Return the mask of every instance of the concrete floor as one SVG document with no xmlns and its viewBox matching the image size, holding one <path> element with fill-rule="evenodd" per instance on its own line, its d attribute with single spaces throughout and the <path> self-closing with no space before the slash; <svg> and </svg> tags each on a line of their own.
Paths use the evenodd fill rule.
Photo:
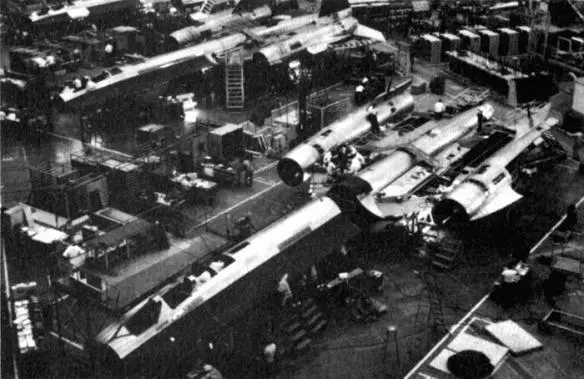
<svg viewBox="0 0 584 379">
<path fill-rule="evenodd" d="M 370 252 L 362 256 L 360 264 L 364 268 L 373 268 L 384 272 L 386 277 L 386 289 L 379 299 L 389 306 L 389 312 L 373 324 L 357 324 L 349 320 L 347 315 L 339 313 L 320 337 L 314 340 L 311 352 L 296 359 L 283 361 L 279 377 L 285 378 L 357 378 L 402 377 L 439 337 L 427 321 L 428 300 L 423 291 L 424 283 L 414 271 L 423 272 L 428 264 L 406 242 L 397 243 L 393 235 L 379 240 L 369 241 L 360 247 Z M 509 211 L 513 216 L 511 224 L 503 222 L 506 217 L 500 216 L 488 222 L 475 225 L 466 232 L 464 258 L 456 268 L 440 276 L 439 283 L 446 309 L 445 315 L 448 323 L 453 324 L 487 292 L 507 258 L 509 237 L 521 235 L 527 244 L 533 244 L 556 222 L 567 206 L 584 195 L 584 181 L 576 172 L 576 164 L 568 160 L 535 179 L 532 185 L 534 191 Z M 195 220 L 191 234 L 203 227 L 222 235 L 227 234 L 228 225 L 227 214 L 235 218 L 250 211 L 258 230 L 309 200 L 304 189 L 292 189 L 281 184 L 272 165 L 263 171 L 257 173 L 252 189 L 222 190 L 219 195 L 220 200 L 217 206 L 209 209 L 201 208 L 192 211 L 188 216 Z M 81 149 L 81 143 L 73 136 L 58 137 L 51 136 L 43 140 L 20 145 L 28 152 L 29 161 L 33 164 L 49 161 L 64 164 L 68 163 L 70 153 Z M 105 139 L 112 142 L 109 146 L 128 151 L 133 133 L 119 127 L 119 135 L 115 131 Z M 397 327 L 399 356 L 392 351 L 386 352 L 386 329 L 390 324 Z M 436 95 L 424 94 L 417 101 L 417 110 L 429 109 L 437 99 Z M 447 80 L 447 94 L 454 96 L 464 90 L 464 86 Z M 416 75 L 428 82 L 434 71 L 417 67 Z M 502 116 L 509 110 L 504 106 L 496 106 L 496 116 Z M 560 137 L 567 144 L 571 143 L 569 138 Z M 30 275 L 40 274 L 32 269 Z M 115 141 L 122 141 L 119 147 Z"/>
</svg>

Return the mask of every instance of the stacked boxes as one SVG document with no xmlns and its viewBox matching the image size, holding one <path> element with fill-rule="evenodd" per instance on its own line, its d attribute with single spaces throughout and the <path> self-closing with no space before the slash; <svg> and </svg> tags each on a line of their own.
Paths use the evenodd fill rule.
<svg viewBox="0 0 584 379">
<path fill-rule="evenodd" d="M 478 31 L 481 38 L 481 50 L 486 53 L 491 57 L 495 57 L 495 58 L 499 56 L 499 34 L 487 29 L 483 29 Z"/>
<path fill-rule="evenodd" d="M 457 51 L 461 49 L 461 39 L 457 36 L 453 34 L 448 33 L 444 33 L 440 35 L 440 36 L 442 43 L 442 52 L 444 53 L 447 51 Z"/>
<path fill-rule="evenodd" d="M 427 34 L 422 36 L 418 42 L 417 49 L 418 54 L 421 58 L 427 60 L 431 64 L 438 64 L 441 62 L 442 42 L 440 39 L 432 35 Z"/>
<path fill-rule="evenodd" d="M 469 50 L 475 52 L 480 52 L 481 41 L 479 36 L 471 31 L 465 30 L 460 30 L 458 33 L 461 39 L 462 46 L 461 47 L 462 49 Z"/>
<path fill-rule="evenodd" d="M 527 52 L 532 36 L 532 31 L 530 27 L 526 26 L 520 26 L 516 28 L 519 34 L 519 39 L 518 50 L 519 54 L 524 54 Z"/>
<path fill-rule="evenodd" d="M 18 345 L 21 355 L 38 349 L 33 334 L 33 327 L 29 311 L 29 300 L 20 300 L 14 302 L 15 316 L 14 323 L 17 333 L 18 341 Z"/>
<path fill-rule="evenodd" d="M 517 31 L 507 28 L 502 28 L 498 30 L 500 34 L 499 47 L 499 54 L 502 56 L 514 56 L 518 54 L 519 46 L 519 34 Z"/>
</svg>

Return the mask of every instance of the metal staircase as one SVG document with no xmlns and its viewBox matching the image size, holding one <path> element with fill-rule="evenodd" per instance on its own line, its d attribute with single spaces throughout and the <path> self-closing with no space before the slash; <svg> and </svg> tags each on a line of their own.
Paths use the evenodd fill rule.
<svg viewBox="0 0 584 379">
<path fill-rule="evenodd" d="M 302 302 L 298 307 L 287 313 L 283 320 L 280 323 L 281 336 L 278 339 L 278 345 L 285 354 L 299 354 L 309 349 L 314 338 L 325 328 L 328 323 L 324 314 L 319 307 L 311 298 Z"/>
<path fill-rule="evenodd" d="M 199 11 L 199 13 L 206 14 L 210 14 L 212 9 L 216 2 L 214 1 L 216 0 L 205 0 Z"/>
<path fill-rule="evenodd" d="M 244 107 L 244 80 L 243 59 L 241 47 L 240 48 L 227 52 L 225 58 L 225 69 L 226 91 L 226 106 L 227 110 L 242 110 Z"/>
<path fill-rule="evenodd" d="M 414 323 L 417 325 L 421 322 L 423 322 L 422 315 L 424 312 L 424 303 L 428 303 L 427 318 L 426 322 L 433 321 L 435 329 L 439 333 L 447 333 L 448 329 L 446 325 L 443 310 L 442 295 L 439 288 L 438 289 L 436 274 L 431 272 L 421 273 L 415 272 L 423 282 L 423 286 L 420 295 Z"/>
<path fill-rule="evenodd" d="M 451 269 L 457 262 L 462 250 L 462 242 L 458 240 L 450 238 L 443 238 L 433 250 L 430 256 L 432 266 L 436 269 L 443 271 Z"/>
</svg>

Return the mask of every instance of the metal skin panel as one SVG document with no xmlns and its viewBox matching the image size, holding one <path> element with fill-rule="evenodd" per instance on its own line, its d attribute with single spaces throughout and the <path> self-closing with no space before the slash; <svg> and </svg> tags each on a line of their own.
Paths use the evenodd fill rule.
<svg viewBox="0 0 584 379">
<path fill-rule="evenodd" d="M 267 262 L 277 258 L 293 259 L 284 255 L 298 253 L 304 240 L 310 238 L 312 233 L 327 225 L 342 213 L 331 199 L 323 198 L 312 201 L 298 210 L 288 215 L 246 240 L 247 244 L 243 249 L 235 250 L 232 256 L 235 261 L 220 271 L 207 282 L 198 287 L 191 295 L 174 309 L 170 308 L 161 296 L 177 283 L 171 284 L 149 297 L 115 321 L 104 328 L 95 338 L 96 348 L 102 354 L 106 352 L 120 362 L 136 352 L 141 351 L 143 345 L 148 345 L 147 349 L 153 348 L 160 335 L 168 328 L 182 330 L 192 330 L 179 327 L 187 323 L 192 323 L 189 319 L 202 323 L 208 315 L 200 309 L 210 302 L 216 303 L 221 296 L 243 281 L 251 280 L 249 273 L 264 266 Z M 123 325 L 152 298 L 163 302 L 162 311 L 158 321 L 139 335 L 132 335 Z M 273 290 L 278 279 L 283 274 L 271 269 L 269 277 L 274 280 L 274 287 L 261 291 Z M 312 232 L 307 236 L 301 232 L 308 229 Z M 259 280 L 265 280 L 265 274 Z M 277 266 L 281 269 L 282 261 Z M 222 306 L 225 307 L 225 302 L 221 301 Z M 230 255 L 228 250 L 225 255 Z"/>
<path fill-rule="evenodd" d="M 321 155 L 342 143 L 349 142 L 367 133 L 370 129 L 371 125 L 366 118 L 368 114 L 368 106 L 364 106 L 345 118 L 334 123 L 322 130 L 317 134 L 285 155 L 278 164 L 278 172 L 281 179 L 290 186 L 300 185 L 304 179 L 305 170 L 321 159 Z M 394 121 L 405 114 L 411 112 L 414 107 L 414 98 L 408 93 L 404 93 L 376 106 L 378 119 L 380 124 Z"/>
<path fill-rule="evenodd" d="M 137 8 L 139 2 L 135 0 L 86 0 L 84 1 L 78 1 L 72 5 L 66 6 L 57 10 L 51 10 L 47 13 L 39 16 L 35 11 L 29 18 L 33 24 L 38 25 L 44 24 L 47 25 L 57 22 L 68 21 L 71 19 L 68 13 L 73 13 L 81 9 L 87 9 L 90 13 L 98 13 L 103 14 L 109 12 L 114 12 L 121 9 L 128 8 Z"/>
<path fill-rule="evenodd" d="M 272 14 L 271 9 L 267 6 L 263 6 L 253 10 L 253 11 L 240 14 L 234 14 L 231 10 L 209 15 L 202 25 L 197 25 L 191 26 L 177 30 L 171 33 L 170 36 L 178 45 L 184 45 L 195 41 L 201 38 L 204 34 L 219 30 L 236 21 L 252 21 L 270 17 Z"/>
<path fill-rule="evenodd" d="M 481 165 L 466 179 L 443 197 L 441 201 L 434 207 L 435 220 L 441 224 L 455 216 L 459 217 L 458 221 L 470 221 L 485 217 L 492 213 L 505 207 L 516 201 L 521 197 L 511 189 L 512 178 L 505 167 L 532 144 L 541 137 L 542 133 L 550 128 L 557 120 L 551 118 L 536 127 L 529 130 L 525 130 L 512 141 L 495 153 Z"/>
<path fill-rule="evenodd" d="M 361 171 L 356 177 L 368 183 L 371 189 L 370 193 L 355 193 L 353 201 L 358 202 L 373 215 L 379 216 L 380 212 L 368 196 L 376 194 L 410 170 L 418 161 L 418 154 L 421 153 L 430 156 L 438 152 L 472 131 L 478 123 L 477 114 L 478 109 L 474 108 L 458 116 L 449 123 L 443 125 L 421 136 L 408 145 L 403 146 L 380 161 Z M 479 107 L 488 119 L 493 115 L 493 107 L 487 104 Z M 357 208 L 355 205 L 350 208 Z"/>
<path fill-rule="evenodd" d="M 190 72 L 195 72 L 203 68 L 215 64 L 211 55 L 234 48 L 244 43 L 246 39 L 245 35 L 238 33 L 183 49 L 151 58 L 142 63 L 118 67 L 122 72 L 96 83 L 91 87 L 79 91 L 63 92 L 57 96 L 61 103 L 71 107 L 75 107 L 81 104 L 94 104 L 98 101 L 104 101 L 120 94 L 128 94 L 147 87 L 163 87 L 172 79 L 180 75 Z"/>
<path fill-rule="evenodd" d="M 282 62 L 292 56 L 302 51 L 316 43 L 322 44 L 323 43 L 327 44 L 335 42 L 342 38 L 348 37 L 351 32 L 359 24 L 356 19 L 351 17 L 338 20 L 335 23 L 316 27 L 312 30 L 302 32 L 284 41 L 273 44 L 260 49 L 254 56 L 255 62 L 263 62 L 266 64 L 271 65 Z"/>
</svg>

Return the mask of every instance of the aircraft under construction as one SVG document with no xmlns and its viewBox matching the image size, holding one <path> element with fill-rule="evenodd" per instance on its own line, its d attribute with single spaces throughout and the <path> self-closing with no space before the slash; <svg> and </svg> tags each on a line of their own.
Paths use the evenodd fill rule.
<svg viewBox="0 0 584 379">
<path fill-rule="evenodd" d="M 425 122 L 400 133 L 401 138 L 388 147 L 387 141 L 378 143 L 388 149 L 378 155 L 375 161 L 355 175 L 337 183 L 325 196 L 318 197 L 213 259 L 207 267 L 189 268 L 132 308 L 109 323 L 96 337 L 91 347 L 99 357 L 123 371 L 145 370 L 151 374 L 162 361 L 177 360 L 200 341 L 209 338 L 270 294 L 283 273 L 298 274 L 331 252 L 325 246 L 333 247 L 348 238 L 346 231 L 367 228 L 397 219 L 414 211 L 429 198 L 436 203 L 435 213 L 440 222 L 464 212 L 470 220 L 483 217 L 502 207 L 489 204 L 508 205 L 509 201 L 501 202 L 499 196 L 506 196 L 510 182 L 506 166 L 544 137 L 543 133 L 555 123 L 547 117 L 548 105 L 534 111 L 535 116 L 518 121 L 512 128 L 479 125 L 478 111 L 487 119 L 493 117 L 493 106 L 484 104 L 446 120 Z M 359 111 L 336 123 L 337 127 L 365 123 L 363 112 Z M 394 134 L 410 116 L 385 133 L 388 138 Z M 412 201 L 412 197 L 423 197 L 423 202 Z M 450 178 L 447 190 L 444 178 Z M 335 127 L 329 130 L 333 136 Z"/>
<path fill-rule="evenodd" d="M 350 8 L 324 16 L 314 14 L 296 17 L 278 22 L 270 26 L 257 26 L 227 35 L 220 35 L 188 47 L 150 58 L 140 63 L 115 67 L 91 79 L 84 88 L 65 87 L 55 98 L 56 108 L 79 109 L 90 106 L 98 106 L 112 99 L 138 96 L 144 98 L 153 98 L 165 94 L 172 81 L 221 64 L 226 52 L 242 47 L 244 57 L 249 58 L 254 57 L 258 62 L 271 64 L 284 62 L 305 51 L 313 54 L 317 54 L 336 44 L 352 39 L 380 41 L 385 41 L 382 33 L 362 25 L 352 16 Z"/>
</svg>

